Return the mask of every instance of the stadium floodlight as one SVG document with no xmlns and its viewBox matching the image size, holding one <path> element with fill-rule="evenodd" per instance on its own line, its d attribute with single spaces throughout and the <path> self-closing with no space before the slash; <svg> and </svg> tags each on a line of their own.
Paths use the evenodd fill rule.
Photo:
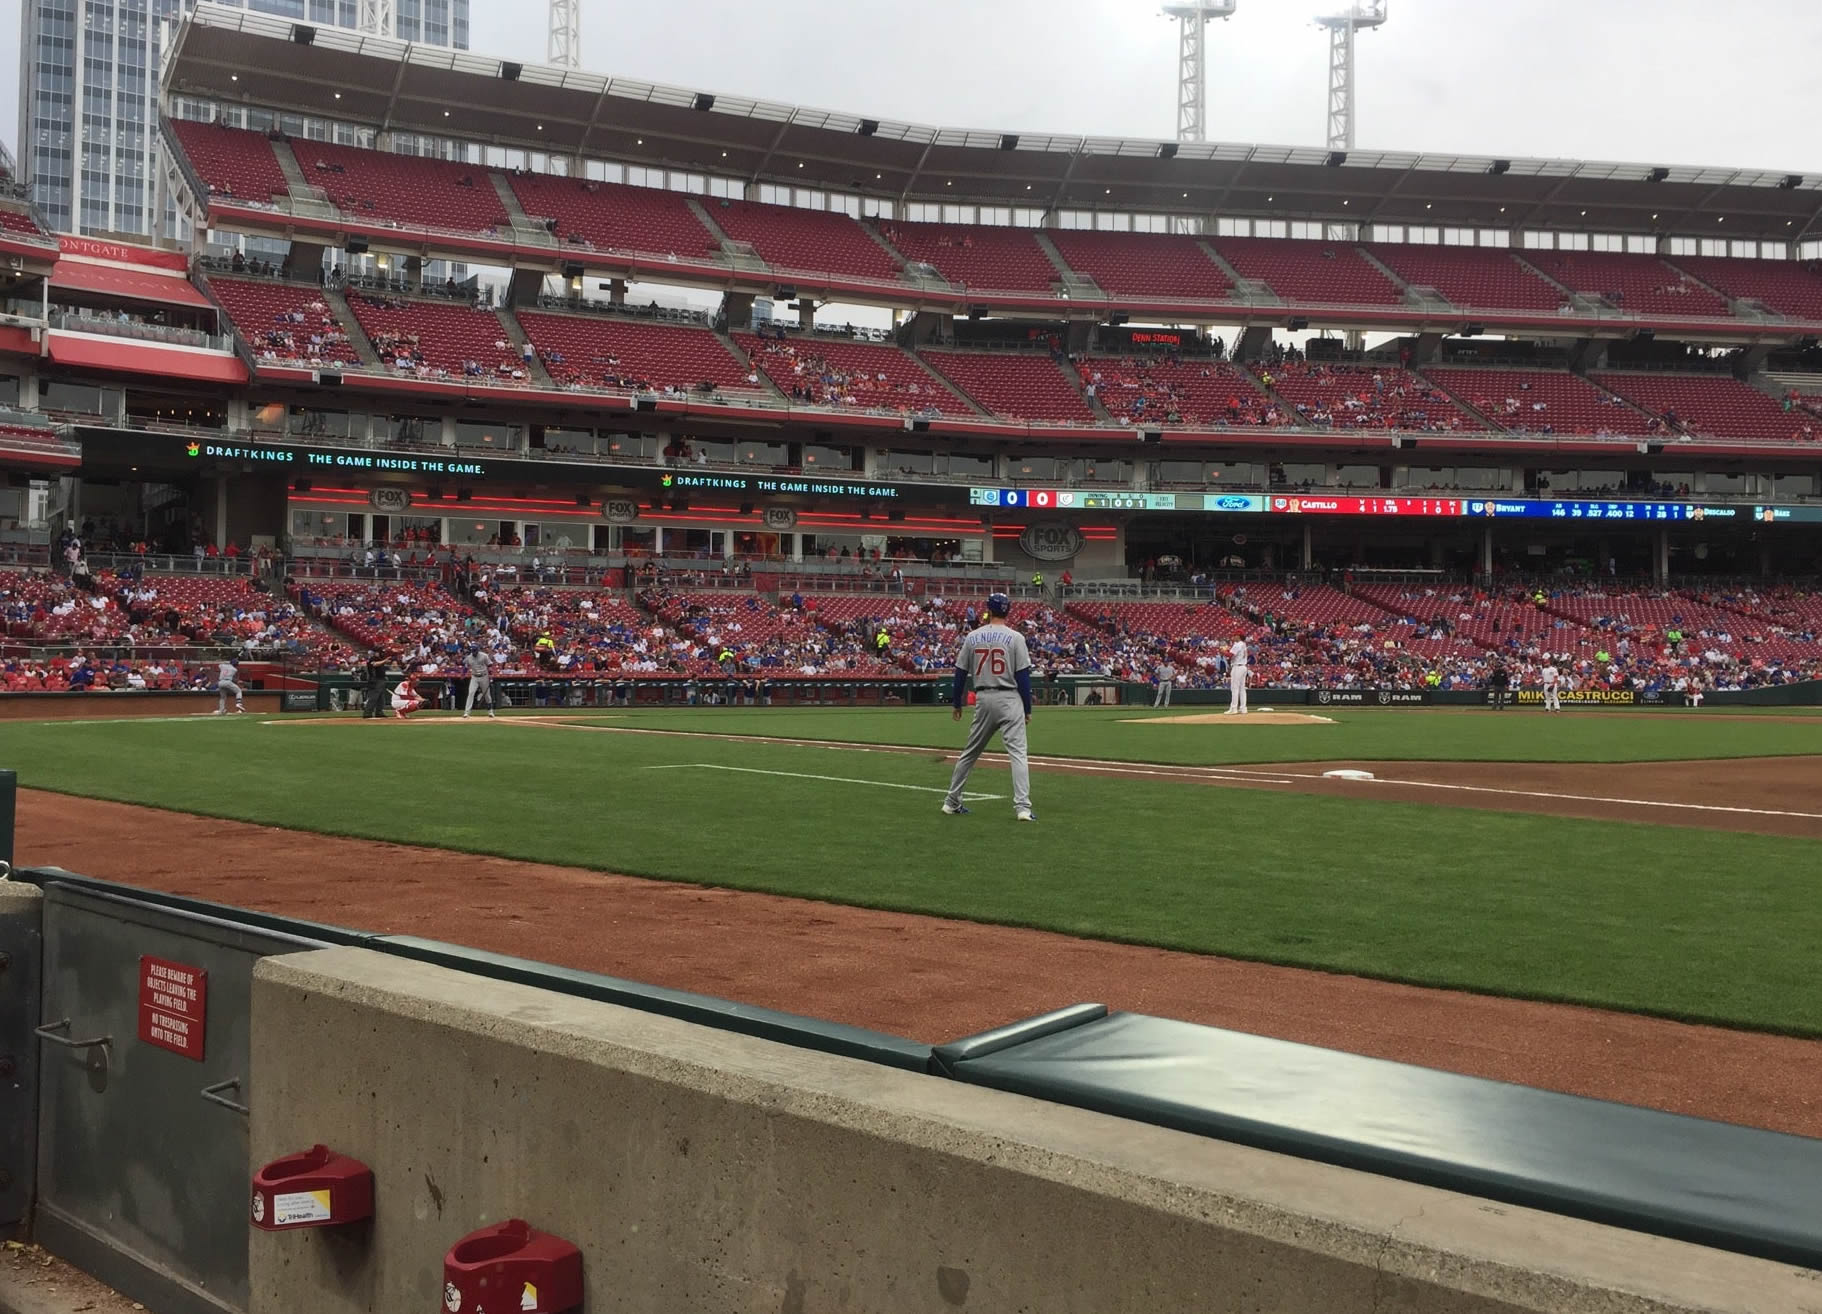
<svg viewBox="0 0 1822 1314">
<path fill-rule="evenodd" d="M 1386 23 L 1388 0 L 1356 0 L 1350 9 L 1344 13 L 1317 18 L 1317 26 L 1329 29 L 1330 43 L 1327 146 L 1332 151 L 1351 151 L 1355 144 L 1355 38 L 1358 30 L 1376 28 Z"/>
<path fill-rule="evenodd" d="M 548 63 L 554 66 L 577 69 L 581 68 L 580 23 L 581 0 L 549 0 Z"/>
<path fill-rule="evenodd" d="M 1230 17 L 1236 10 L 1237 0 L 1179 0 L 1165 5 L 1163 13 L 1180 21 L 1177 141 L 1200 142 L 1206 141 L 1206 27 L 1213 19 Z"/>
</svg>

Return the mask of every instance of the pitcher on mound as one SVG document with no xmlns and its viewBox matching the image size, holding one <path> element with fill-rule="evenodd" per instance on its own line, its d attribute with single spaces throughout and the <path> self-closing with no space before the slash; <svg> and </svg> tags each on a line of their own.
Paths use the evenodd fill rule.
<svg viewBox="0 0 1822 1314">
<path fill-rule="evenodd" d="M 1249 652 L 1245 639 L 1236 639 L 1230 647 L 1230 705 L 1225 714 L 1230 715 L 1244 715 L 1248 713 L 1246 684 Z"/>
</svg>

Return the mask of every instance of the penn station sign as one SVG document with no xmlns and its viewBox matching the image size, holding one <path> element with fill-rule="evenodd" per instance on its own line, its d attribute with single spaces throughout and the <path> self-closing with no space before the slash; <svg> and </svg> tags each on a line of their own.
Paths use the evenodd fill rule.
<svg viewBox="0 0 1822 1314">
<path fill-rule="evenodd" d="M 1072 560 L 1081 552 L 1085 540 L 1080 530 L 1064 521 L 1030 523 L 1023 531 L 1018 539 L 1021 550 L 1031 559 L 1048 562 L 1060 562 Z"/>
</svg>

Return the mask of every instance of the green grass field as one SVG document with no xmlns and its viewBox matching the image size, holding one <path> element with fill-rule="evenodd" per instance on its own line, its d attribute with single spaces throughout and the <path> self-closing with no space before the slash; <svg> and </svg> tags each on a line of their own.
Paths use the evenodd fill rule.
<svg viewBox="0 0 1822 1314">
<path fill-rule="evenodd" d="M 351 723 L 345 720 L 5 723 L 0 764 L 17 766 L 22 785 L 288 827 L 984 921 L 1538 999 L 1565 1000 L 1739 1026 L 1822 1035 L 1822 993 L 1812 963 L 1822 932 L 1822 844 L 1793 839 L 1206 787 L 1200 784 L 1040 774 L 1037 826 L 1015 825 L 1008 800 L 983 799 L 969 818 L 944 817 L 938 807 L 949 769 L 937 754 L 871 753 L 835 744 L 895 744 L 954 750 L 963 733 L 942 710 L 705 709 L 574 715 L 575 724 L 833 740 L 830 746 L 791 746 L 698 736 L 620 735 L 535 725 Z M 1032 747 L 1042 754 L 1193 764 L 1345 759 L 1634 761 L 1814 753 L 1822 743 L 1822 723 L 1588 711 L 1569 715 L 1336 711 L 1334 727 L 1207 727 L 1128 724 L 1132 710 L 1039 712 Z M 1008 773 L 982 767 L 970 791 L 1006 796 Z"/>
<path fill-rule="evenodd" d="M 1328 716 L 1342 728 L 1224 725 L 1213 735 L 1205 726 L 1146 723 L 1174 716 L 1219 712 L 1220 707 L 1184 706 L 1161 712 L 1131 708 L 1037 710 L 1031 750 L 1037 754 L 1185 765 L 1206 765 L 1327 760 L 1573 762 L 1668 761 L 1822 753 L 1822 714 L 1811 717 L 1801 709 L 1772 709 L 1777 716 L 1803 716 L 1804 722 L 1755 715 L 1750 719 L 1719 719 L 1711 712 L 1580 709 L 1549 718 L 1532 709 L 1395 710 L 1286 707 L 1288 711 Z M 961 739 L 945 708 L 912 710 L 736 708 L 666 709 L 593 714 L 604 725 L 954 749 Z"/>
</svg>

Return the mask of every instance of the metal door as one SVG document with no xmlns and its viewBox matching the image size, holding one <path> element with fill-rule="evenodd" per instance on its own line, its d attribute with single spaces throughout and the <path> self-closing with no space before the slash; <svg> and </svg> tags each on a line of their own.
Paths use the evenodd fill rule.
<svg viewBox="0 0 1822 1314">
<path fill-rule="evenodd" d="M 227 920 L 151 906 L 128 897 L 78 890 L 50 881 L 45 890 L 36 1237 L 48 1248 L 162 1314 L 214 1314 L 246 1310 L 249 1164 L 247 1122 L 251 974 L 260 956 L 323 947 L 314 941 L 244 927 Z M 206 972 L 200 1058 L 141 1040 L 142 955 Z"/>
</svg>

